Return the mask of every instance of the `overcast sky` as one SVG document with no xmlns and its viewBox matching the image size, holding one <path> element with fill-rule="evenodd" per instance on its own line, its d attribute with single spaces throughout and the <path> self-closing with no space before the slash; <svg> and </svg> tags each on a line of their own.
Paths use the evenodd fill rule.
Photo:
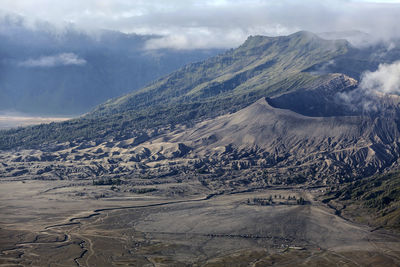
<svg viewBox="0 0 400 267">
<path fill-rule="evenodd" d="M 185 48 L 233 47 L 240 44 L 250 35 L 260 34 L 265 35 L 284 35 L 300 30 L 306 30 L 317 32 L 356 30 L 367 32 L 379 38 L 388 39 L 395 37 L 400 37 L 400 29 L 398 25 L 400 13 L 400 0 L 373 1 L 359 0 L 205 0 L 201 1 L 187 0 L 0 0 L 0 9 L 3 13 L 12 13 L 21 15 L 31 22 L 37 19 L 45 20 L 60 27 L 66 23 L 73 23 L 78 27 L 90 30 L 101 28 L 143 34 L 163 34 L 165 38 L 150 40 L 146 48 L 158 48 L 162 47 Z"/>
</svg>

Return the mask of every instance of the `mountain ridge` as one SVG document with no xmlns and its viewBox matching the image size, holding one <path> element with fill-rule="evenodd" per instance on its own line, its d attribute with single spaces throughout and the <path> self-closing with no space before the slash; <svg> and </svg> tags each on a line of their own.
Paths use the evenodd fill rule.
<svg viewBox="0 0 400 267">
<path fill-rule="evenodd" d="M 157 81 L 141 90 L 107 102 L 95 109 L 94 114 L 110 109 L 112 113 L 128 109 L 134 109 L 147 104 L 146 98 L 152 99 L 151 105 L 157 103 L 156 99 L 168 100 L 175 97 L 174 101 L 184 101 L 202 99 L 207 99 L 216 95 L 225 95 L 233 91 L 237 94 L 245 93 L 251 90 L 259 91 L 262 86 L 269 87 L 273 84 L 282 81 L 281 77 L 266 76 L 272 73 L 284 72 L 286 77 L 290 75 L 301 75 L 295 79 L 301 78 L 306 81 L 312 78 L 301 71 L 311 67 L 329 58 L 337 56 L 346 52 L 350 44 L 344 40 L 336 41 L 326 41 L 309 32 L 299 32 L 288 36 L 280 37 L 249 37 L 240 47 L 200 63 L 190 64 L 182 69 Z M 196 73 L 201 73 L 200 79 L 195 76 Z M 236 77 L 238 81 L 231 81 Z M 171 94 L 168 90 L 174 90 Z M 244 80 L 246 86 L 242 85 Z"/>
</svg>

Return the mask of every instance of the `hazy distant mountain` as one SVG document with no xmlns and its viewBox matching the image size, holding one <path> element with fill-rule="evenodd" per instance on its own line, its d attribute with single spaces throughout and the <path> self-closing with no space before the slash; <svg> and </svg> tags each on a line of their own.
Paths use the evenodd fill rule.
<svg viewBox="0 0 400 267">
<path fill-rule="evenodd" d="M 59 30 L 46 23 L 32 27 L 25 26 L 24 19 L 16 16 L 5 16 L 0 22 L 0 110 L 9 110 L 20 111 L 33 114 L 49 114 L 74 115 L 81 114 L 110 98 L 122 95 L 133 90 L 138 89 L 155 79 L 171 72 L 188 63 L 199 61 L 216 54 L 221 50 L 158 50 L 148 51 L 144 49 L 147 40 L 157 36 L 147 36 L 108 31 L 100 31 L 89 34 L 79 30 L 72 26 Z"/>
</svg>

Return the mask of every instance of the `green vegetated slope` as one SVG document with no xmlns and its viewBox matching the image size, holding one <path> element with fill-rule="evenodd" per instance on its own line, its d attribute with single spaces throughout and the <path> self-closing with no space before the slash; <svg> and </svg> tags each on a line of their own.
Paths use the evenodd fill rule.
<svg viewBox="0 0 400 267">
<path fill-rule="evenodd" d="M 312 81 L 317 76 L 301 72 L 310 67 L 321 63 L 346 53 L 350 45 L 345 41 L 326 41 L 311 33 L 305 32 L 299 32 L 289 36 L 277 37 L 272 37 L 257 36 L 251 37 L 240 47 L 200 63 L 191 64 L 172 74 L 159 80 L 140 91 L 129 94 L 123 97 L 111 100 L 100 106 L 95 110 L 94 115 L 116 113 L 129 110 L 134 110 L 152 105 L 171 103 L 183 103 L 200 101 L 212 101 L 245 95 L 249 96 L 263 94 L 269 94 L 279 91 L 279 93 L 295 89 Z"/>
<path fill-rule="evenodd" d="M 389 173 L 370 177 L 359 180 L 349 184 L 344 184 L 340 189 L 329 192 L 325 201 L 336 207 L 340 213 L 346 217 L 352 218 L 360 222 L 367 223 L 374 226 L 394 229 L 400 232 L 400 171 L 397 171 Z"/>
<path fill-rule="evenodd" d="M 46 142 L 80 140 L 93 140 L 99 138 L 127 138 L 145 129 L 180 123 L 190 123 L 197 119 L 215 116 L 236 111 L 248 105 L 265 96 L 272 96 L 306 87 L 329 75 L 304 71 L 346 54 L 350 48 L 349 43 L 343 40 L 328 41 L 308 32 L 299 32 L 288 36 L 274 37 L 255 36 L 250 38 L 242 45 L 223 54 L 199 63 L 190 64 L 183 68 L 159 80 L 140 90 L 116 99 L 112 99 L 101 105 L 85 117 L 61 123 L 56 123 L 13 130 L 0 133 L 0 149 L 8 149 L 18 147 L 34 147 Z"/>
</svg>

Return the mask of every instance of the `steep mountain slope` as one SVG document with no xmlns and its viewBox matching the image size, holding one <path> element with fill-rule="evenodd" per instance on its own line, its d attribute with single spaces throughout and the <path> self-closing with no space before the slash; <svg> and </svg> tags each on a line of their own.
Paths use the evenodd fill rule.
<svg viewBox="0 0 400 267">
<path fill-rule="evenodd" d="M 216 160 L 229 162 L 229 166 L 236 165 L 235 161 L 245 162 L 247 166 L 257 166 L 266 170 L 270 168 L 280 169 L 279 173 L 284 173 L 284 179 L 288 179 L 292 175 L 301 175 L 310 179 L 315 179 L 319 181 L 335 179 L 341 180 L 346 178 L 367 176 L 391 166 L 396 162 L 400 154 L 399 146 L 400 134 L 396 123 L 390 118 L 359 116 L 329 117 L 307 117 L 289 110 L 274 108 L 269 105 L 264 98 L 254 104 L 236 113 L 201 123 L 192 130 L 186 131 L 183 135 L 171 141 L 176 142 L 181 142 L 194 149 L 195 153 L 212 158 Z M 250 154 L 242 152 L 252 150 Z M 237 156 L 242 154 L 247 156 Z"/>
<path fill-rule="evenodd" d="M 183 123 L 192 123 L 196 120 L 213 117 L 239 110 L 265 96 L 273 96 L 311 86 L 330 79 L 331 74 L 317 74 L 305 71 L 315 66 L 331 60 L 348 52 L 350 45 L 345 41 L 326 41 L 309 32 L 299 32 L 288 36 L 276 37 L 272 38 L 259 36 L 251 37 L 240 47 L 202 62 L 191 64 L 153 83 L 139 91 L 108 101 L 83 118 L 59 124 L 46 125 L 10 131 L 0 135 L 0 148 L 5 149 L 18 146 L 31 147 L 47 142 L 103 138 L 128 138 L 145 128 L 163 127 Z"/>
<path fill-rule="evenodd" d="M 160 80 L 138 92 L 134 92 L 123 97 L 108 101 L 95 110 L 94 115 L 122 112 L 139 109 L 151 105 L 157 105 L 172 102 L 181 103 L 191 101 L 215 101 L 228 98 L 266 94 L 280 93 L 296 89 L 316 79 L 316 75 L 311 75 L 302 71 L 346 53 L 350 47 L 345 40 L 333 41 L 326 41 L 309 32 L 299 32 L 288 36 L 276 37 L 272 38 L 260 36 L 249 37 L 247 41 L 239 48 L 197 64 L 192 64 Z"/>
<path fill-rule="evenodd" d="M 203 60 L 220 52 L 216 49 L 183 51 L 165 50 L 149 51 L 145 50 L 146 41 L 157 36 L 150 36 L 130 34 L 108 31 L 100 31 L 93 33 L 87 33 L 71 27 L 61 30 L 45 24 L 32 29 L 25 26 L 23 18 L 4 17 L 0 22 L 0 110 L 13 110 L 36 114 L 56 114 L 77 115 L 87 112 L 97 105 L 113 97 L 119 96 L 140 88 L 152 81 L 177 69 L 188 63 Z"/>
</svg>

